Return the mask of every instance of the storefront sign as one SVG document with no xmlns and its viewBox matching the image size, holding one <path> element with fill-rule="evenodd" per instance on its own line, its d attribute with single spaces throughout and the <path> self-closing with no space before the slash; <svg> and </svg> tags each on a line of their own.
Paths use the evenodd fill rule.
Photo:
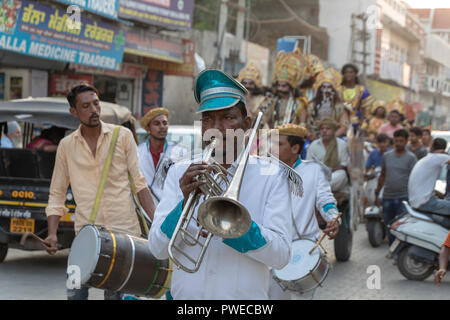
<svg viewBox="0 0 450 320">
<path fill-rule="evenodd" d="M 9 19 L 0 19 L 0 49 L 2 49 L 46 59 L 88 65 L 108 69 L 119 70 L 123 55 L 126 34 L 126 30 L 121 30 L 118 26 L 98 20 L 93 20 L 82 14 L 78 21 L 64 11 L 40 3 L 36 3 L 25 0 L 4 3 L 7 5 L 0 8 L 0 17 L 5 14 Z"/>
<path fill-rule="evenodd" d="M 76 75 L 70 74 L 72 75 L 60 74 L 52 74 L 50 78 L 50 96 L 66 96 L 71 89 L 76 86 L 82 84 L 86 84 L 93 85 L 93 77 L 89 75 Z"/>
<path fill-rule="evenodd" d="M 156 70 L 149 70 L 146 76 L 143 80 L 142 101 L 142 105 L 141 114 L 145 115 L 150 109 L 162 107 L 163 87 L 163 72 Z"/>
<path fill-rule="evenodd" d="M 164 75 L 168 75 L 185 76 L 189 77 L 193 76 L 195 68 L 195 46 L 193 41 L 189 40 L 183 40 L 184 47 L 183 56 L 183 63 L 175 63 L 158 60 L 148 58 L 144 58 L 143 63 L 153 70 L 159 70 L 164 71 Z"/>
<path fill-rule="evenodd" d="M 54 0 L 69 5 L 79 6 L 77 7 L 87 11 L 113 19 L 117 19 L 118 15 L 119 5 L 119 0 Z"/>
<path fill-rule="evenodd" d="M 194 5 L 194 0 L 120 0 L 119 9 L 119 17 L 139 21 L 144 23 L 177 29 L 190 29 L 192 25 L 192 20 Z"/>
<path fill-rule="evenodd" d="M 83 73 L 110 76 L 120 78 L 133 78 L 131 79 L 141 78 L 144 72 L 145 67 L 140 65 L 128 63 L 122 63 L 120 71 L 110 70 L 81 65 L 74 64 L 70 64 L 69 69 L 73 70 L 78 73 Z"/>
<path fill-rule="evenodd" d="M 178 63 L 183 63 L 183 53 L 184 47 L 182 41 L 173 39 L 173 40 L 164 39 L 154 34 L 137 29 L 137 30 L 127 31 L 125 46 L 125 52 L 141 56 L 153 58 L 160 60 L 168 61 Z"/>
</svg>

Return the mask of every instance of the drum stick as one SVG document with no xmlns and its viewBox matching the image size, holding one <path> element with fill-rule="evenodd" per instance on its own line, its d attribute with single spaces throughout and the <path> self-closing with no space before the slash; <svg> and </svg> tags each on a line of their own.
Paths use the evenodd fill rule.
<svg viewBox="0 0 450 320">
<path fill-rule="evenodd" d="M 46 246 L 49 246 L 49 243 L 48 243 L 44 240 L 35 234 L 33 233 L 25 233 L 22 237 L 20 243 L 22 245 L 24 245 L 27 238 L 30 236 L 38 241 L 42 244 Z M 58 249 L 62 248 L 61 245 L 57 244 Z"/>
<path fill-rule="evenodd" d="M 311 255 L 313 251 L 317 248 L 324 239 L 325 238 L 327 234 L 325 233 L 323 233 L 323 234 L 316 244 L 315 245 L 309 252 L 309 255 Z M 339 219 L 342 215 L 342 212 L 339 212 L 338 216 L 332 221 L 332 226 L 333 226 L 337 223 Z"/>
</svg>

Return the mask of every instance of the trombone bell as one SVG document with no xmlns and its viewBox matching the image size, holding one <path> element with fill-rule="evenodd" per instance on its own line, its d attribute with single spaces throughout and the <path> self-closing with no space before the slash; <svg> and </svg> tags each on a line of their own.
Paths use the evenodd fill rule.
<svg viewBox="0 0 450 320">
<path fill-rule="evenodd" d="M 198 210 L 198 219 L 201 225 L 210 232 L 215 235 L 224 238 L 237 238 L 243 235 L 249 231 L 252 221 L 249 212 L 242 204 L 235 200 L 228 197 L 220 196 L 210 197 L 201 204 Z"/>
</svg>

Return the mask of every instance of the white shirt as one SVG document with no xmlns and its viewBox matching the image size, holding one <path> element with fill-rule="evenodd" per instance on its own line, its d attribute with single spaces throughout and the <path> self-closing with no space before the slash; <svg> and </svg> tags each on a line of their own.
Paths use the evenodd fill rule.
<svg viewBox="0 0 450 320">
<path fill-rule="evenodd" d="M 444 164 L 446 164 L 450 159 L 450 154 L 430 153 L 428 155 L 418 161 L 413 168 L 410 175 L 408 183 L 408 192 L 409 202 L 413 208 L 417 208 L 429 200 L 434 192 L 435 183 L 438 178 Z"/>
<path fill-rule="evenodd" d="M 155 167 L 151 153 L 149 149 L 149 140 L 140 144 L 137 148 L 138 152 L 140 168 L 146 180 L 148 185 L 156 196 L 161 199 L 163 191 L 164 181 L 169 166 L 176 162 L 189 157 L 188 150 L 184 147 L 173 142 L 166 142 L 163 151 L 160 155 L 159 161 L 155 169 Z M 158 171 L 158 178 L 154 177 Z"/>
<path fill-rule="evenodd" d="M 0 148 L 14 148 L 14 144 L 12 142 L 9 138 L 10 137 L 4 136 L 5 137 L 1 138 Z"/>
<path fill-rule="evenodd" d="M 300 164 L 294 164 L 294 170 L 302 177 L 304 193 L 302 197 L 292 196 L 292 204 L 295 223 L 293 233 L 293 240 L 298 238 L 297 231 L 301 237 L 313 240 L 318 240 L 321 234 L 317 220 L 315 216 L 315 210 L 316 208 L 327 223 L 337 216 L 337 210 L 335 205 L 336 201 L 331 191 L 330 183 L 326 178 L 325 174 L 320 164 L 312 161 L 301 161 Z M 335 209 L 333 211 L 331 207 Z"/>
<path fill-rule="evenodd" d="M 307 160 L 312 160 L 316 161 L 323 162 L 326 154 L 326 149 L 322 141 L 322 137 L 312 142 L 309 146 L 307 154 Z M 349 165 L 350 161 L 349 152 L 348 153 L 347 143 L 340 138 L 336 138 L 337 142 L 338 150 L 338 157 L 339 165 L 346 167 Z"/>
<path fill-rule="evenodd" d="M 292 211 L 288 181 L 280 172 L 276 173 L 263 169 L 270 166 L 269 161 L 250 156 L 244 175 L 240 191 L 239 200 L 247 209 L 265 241 L 264 245 L 243 253 L 239 252 L 223 242 L 222 238 L 213 236 L 199 269 L 196 273 L 189 273 L 177 268 L 174 264 L 171 283 L 171 293 L 174 299 L 231 299 L 235 300 L 258 299 L 268 299 L 269 280 L 271 276 L 269 267 L 280 269 L 287 265 L 290 259 L 291 227 L 291 219 Z M 179 180 L 192 161 L 182 161 L 172 166 L 169 170 L 165 183 L 162 199 L 156 210 L 154 221 L 149 234 L 149 249 L 157 259 L 167 259 L 169 239 L 161 227 L 169 215 L 183 199 L 183 195 L 179 186 Z M 199 249 L 191 247 L 183 246 L 189 255 L 197 257 Z M 229 171 L 233 172 L 235 167 L 231 167 Z"/>
</svg>

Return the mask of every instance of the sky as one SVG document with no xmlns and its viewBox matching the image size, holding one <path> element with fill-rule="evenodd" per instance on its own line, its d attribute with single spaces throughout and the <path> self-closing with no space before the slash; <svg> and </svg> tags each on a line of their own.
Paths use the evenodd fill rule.
<svg viewBox="0 0 450 320">
<path fill-rule="evenodd" d="M 403 0 L 406 2 L 412 7 L 415 8 L 450 8 L 450 1 L 448 0 Z"/>
</svg>

